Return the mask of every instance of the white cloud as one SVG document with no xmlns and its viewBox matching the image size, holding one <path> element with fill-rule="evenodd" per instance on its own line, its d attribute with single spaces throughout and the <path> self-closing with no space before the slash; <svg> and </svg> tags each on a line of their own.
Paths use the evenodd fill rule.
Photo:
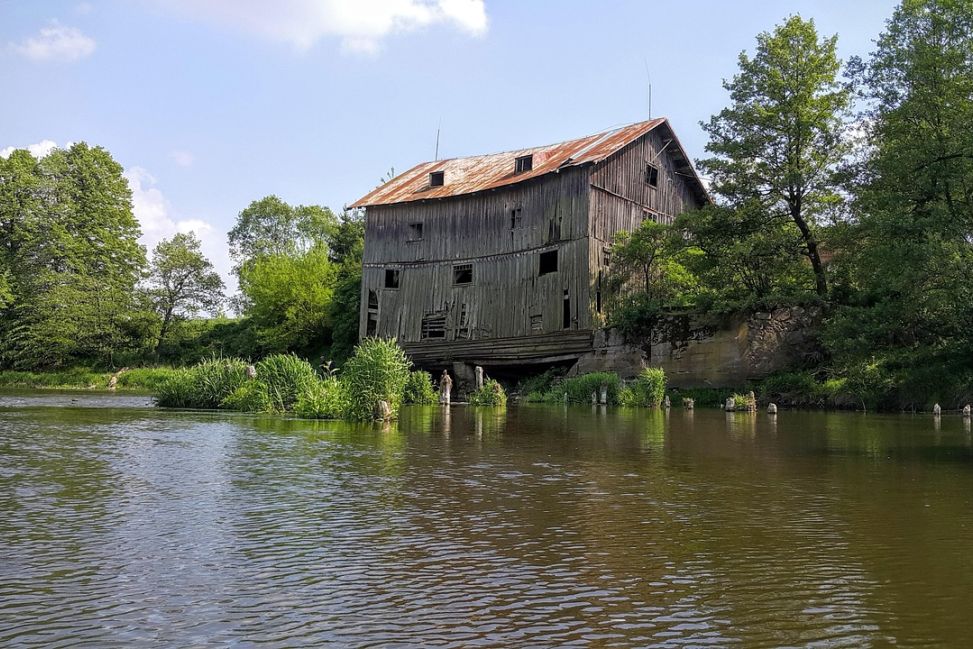
<svg viewBox="0 0 973 649">
<path fill-rule="evenodd" d="M 9 44 L 10 49 L 24 57 L 36 62 L 74 62 L 90 55 L 96 50 L 96 42 L 76 28 L 63 25 L 55 21 L 40 30 L 38 34 L 20 42 Z"/>
<path fill-rule="evenodd" d="M 8 158 L 16 149 L 26 149 L 36 158 L 42 158 L 58 147 L 54 141 L 45 139 L 40 142 L 21 147 L 10 146 L 0 149 L 0 158 Z"/>
<path fill-rule="evenodd" d="M 170 152 L 169 157 L 178 165 L 182 167 L 189 167 L 193 165 L 195 159 L 192 152 L 185 150 L 174 150 Z"/>
<path fill-rule="evenodd" d="M 300 50 L 307 50 L 322 38 L 332 37 L 340 39 L 343 50 L 356 53 L 375 54 L 380 48 L 382 39 L 392 34 L 412 31 L 438 24 L 448 25 L 475 36 L 486 34 L 488 21 L 483 0 L 280 0 L 271 3 L 264 0 L 210 0 L 206 3 L 195 0 L 155 0 L 160 4 L 174 8 L 189 16 L 232 26 L 271 40 L 287 43 Z"/>
<path fill-rule="evenodd" d="M 231 272 L 232 263 L 229 257 L 225 233 L 209 222 L 199 219 L 177 219 L 171 215 L 171 206 L 157 185 L 156 179 L 145 169 L 137 166 L 128 168 L 124 173 L 132 192 L 133 211 L 142 228 L 142 235 L 140 242 L 145 245 L 150 255 L 157 243 L 178 233 L 194 232 L 200 240 L 203 253 L 213 264 L 224 280 L 228 288 L 227 294 L 232 293 L 236 286 L 235 278 Z"/>
</svg>

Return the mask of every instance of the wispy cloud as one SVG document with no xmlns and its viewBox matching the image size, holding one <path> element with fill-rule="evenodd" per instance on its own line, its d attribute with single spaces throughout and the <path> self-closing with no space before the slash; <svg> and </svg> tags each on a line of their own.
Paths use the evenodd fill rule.
<svg viewBox="0 0 973 649">
<path fill-rule="evenodd" d="M 453 27 L 474 36 L 484 35 L 489 27 L 484 0 L 279 0 L 273 3 L 262 0 L 210 0 L 206 3 L 195 0 L 156 0 L 163 6 L 175 9 L 191 17 L 232 26 L 271 40 L 287 43 L 300 50 L 307 50 L 323 38 L 337 38 L 344 51 L 373 54 L 380 50 L 382 41 L 391 34 L 408 32 L 439 24 Z"/>
<path fill-rule="evenodd" d="M 195 160 L 195 158 L 192 152 L 185 150 L 174 150 L 170 152 L 169 157 L 178 165 L 182 167 L 191 167 Z"/>
<path fill-rule="evenodd" d="M 91 55 L 96 50 L 96 42 L 76 28 L 64 25 L 55 21 L 40 29 L 38 33 L 19 42 L 10 43 L 9 48 L 16 53 L 32 61 L 39 62 L 74 62 Z"/>
<path fill-rule="evenodd" d="M 47 155 L 52 151 L 57 148 L 56 142 L 46 139 L 40 142 L 23 146 L 10 146 L 0 149 L 0 158 L 7 159 L 16 149 L 26 149 L 36 158 L 41 158 Z"/>
<path fill-rule="evenodd" d="M 173 216 L 171 205 L 158 186 L 155 178 L 145 168 L 134 166 L 126 169 L 124 175 L 132 192 L 133 212 L 142 229 L 141 243 L 151 252 L 157 243 L 178 233 L 194 232 L 200 239 L 203 252 L 221 275 L 229 287 L 236 287 L 235 278 L 231 271 L 232 263 L 229 257 L 225 232 L 207 221 L 200 219 L 178 219 Z"/>
</svg>

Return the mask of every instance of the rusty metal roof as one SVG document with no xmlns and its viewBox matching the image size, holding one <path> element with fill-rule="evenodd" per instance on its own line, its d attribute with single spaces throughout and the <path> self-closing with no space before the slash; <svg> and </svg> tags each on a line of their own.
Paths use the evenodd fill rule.
<svg viewBox="0 0 973 649">
<path fill-rule="evenodd" d="M 493 189 L 521 182 L 569 167 L 600 162 L 657 127 L 664 124 L 671 135 L 666 117 L 640 122 L 601 133 L 556 144 L 499 153 L 420 163 L 370 192 L 348 207 L 355 208 L 451 197 Z M 533 155 L 533 166 L 530 171 L 515 173 L 515 158 Z M 430 186 L 429 173 L 437 171 L 445 172 L 445 183 L 441 186 Z M 678 152 L 691 171 L 692 167 L 676 140 Z M 692 175 L 704 196 L 705 190 L 693 170 Z"/>
</svg>

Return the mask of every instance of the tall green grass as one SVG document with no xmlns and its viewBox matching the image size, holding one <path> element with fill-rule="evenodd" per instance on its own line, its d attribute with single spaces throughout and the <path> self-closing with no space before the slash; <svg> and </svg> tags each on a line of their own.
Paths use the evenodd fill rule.
<svg viewBox="0 0 973 649">
<path fill-rule="evenodd" d="M 645 368 L 631 384 L 622 388 L 619 395 L 619 400 L 622 405 L 641 407 L 658 407 L 662 404 L 665 394 L 667 380 L 664 371 L 660 368 Z"/>
<path fill-rule="evenodd" d="M 471 405 L 478 406 L 505 406 L 507 402 L 507 396 L 505 391 L 501 385 L 494 379 L 487 379 L 481 388 L 468 395 L 468 400 Z"/>
<path fill-rule="evenodd" d="M 403 404 L 427 405 L 436 403 L 438 399 L 438 393 L 433 383 L 432 376 L 426 371 L 419 370 L 410 372 L 404 388 L 403 397 Z"/>
<path fill-rule="evenodd" d="M 368 420 L 374 418 L 376 405 L 381 399 L 389 404 L 393 417 L 397 416 L 402 400 L 404 388 L 408 380 L 411 363 L 395 341 L 375 338 L 367 338 L 361 342 L 343 368 L 340 379 L 348 394 L 348 404 L 346 418 L 354 420 Z"/>
<path fill-rule="evenodd" d="M 247 364 L 239 359 L 214 357 L 187 369 L 179 370 L 160 384 L 156 397 L 158 405 L 168 407 L 213 409 L 224 407 L 224 401 L 247 381 Z"/>
</svg>

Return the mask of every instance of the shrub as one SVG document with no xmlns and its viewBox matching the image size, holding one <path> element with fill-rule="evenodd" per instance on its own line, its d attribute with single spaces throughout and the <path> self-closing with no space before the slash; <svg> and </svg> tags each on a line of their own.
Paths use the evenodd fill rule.
<svg viewBox="0 0 973 649">
<path fill-rule="evenodd" d="M 346 417 L 353 420 L 368 420 L 373 418 L 377 402 L 382 399 L 389 404 L 393 417 L 397 416 L 406 383 L 409 377 L 410 362 L 394 340 L 388 339 L 369 338 L 362 341 L 356 349 L 354 355 L 344 366 L 341 379 L 348 394 L 348 405 Z"/>
<path fill-rule="evenodd" d="M 664 399 L 667 380 L 664 371 L 660 368 L 645 368 L 632 384 L 622 389 L 619 395 L 619 400 L 622 405 L 645 407 L 659 407 Z"/>
<path fill-rule="evenodd" d="M 406 382 L 403 394 L 403 404 L 435 404 L 438 399 L 438 393 L 433 383 L 431 375 L 427 372 L 419 370 L 411 372 Z"/>
<path fill-rule="evenodd" d="M 156 392 L 162 384 L 172 376 L 177 370 L 170 368 L 161 367 L 159 368 L 136 368 L 125 371 L 119 375 L 117 385 L 118 389 L 141 390 L 152 392 Z"/>
<path fill-rule="evenodd" d="M 304 388 L 298 397 L 294 409 L 295 414 L 301 417 L 313 419 L 336 419 L 344 417 L 348 411 L 349 401 L 343 385 L 336 377 L 329 377 L 322 380 L 318 380 Z"/>
<path fill-rule="evenodd" d="M 192 369 L 179 369 L 163 381 L 158 388 L 156 398 L 156 404 L 163 407 L 180 408 L 186 408 L 197 407 L 195 383 Z"/>
<path fill-rule="evenodd" d="M 157 397 L 158 405 L 169 407 L 199 408 L 218 409 L 228 397 L 247 381 L 246 373 L 247 365 L 241 360 L 215 357 L 184 370 L 179 370 L 160 384 Z"/>
<path fill-rule="evenodd" d="M 507 396 L 502 386 L 496 381 L 492 379 L 487 379 L 484 383 L 483 387 L 471 393 L 468 397 L 469 403 L 474 406 L 505 406 L 507 401 Z"/>
<path fill-rule="evenodd" d="M 545 393 L 549 391 L 554 384 L 562 377 L 564 372 L 563 368 L 559 368 L 553 367 L 539 374 L 522 379 L 518 384 L 516 388 L 517 392 L 522 395 L 527 395 L 527 400 L 531 400 L 542 401 Z"/>
<path fill-rule="evenodd" d="M 266 383 L 259 380 L 248 380 L 222 401 L 220 407 L 226 409 L 245 412 L 274 412 L 276 408 Z"/>
<path fill-rule="evenodd" d="M 293 354 L 275 354 L 264 359 L 256 364 L 257 378 L 263 384 L 270 402 L 270 410 L 282 412 L 292 409 L 300 394 L 319 380 L 315 371 L 309 363 Z"/>
</svg>

